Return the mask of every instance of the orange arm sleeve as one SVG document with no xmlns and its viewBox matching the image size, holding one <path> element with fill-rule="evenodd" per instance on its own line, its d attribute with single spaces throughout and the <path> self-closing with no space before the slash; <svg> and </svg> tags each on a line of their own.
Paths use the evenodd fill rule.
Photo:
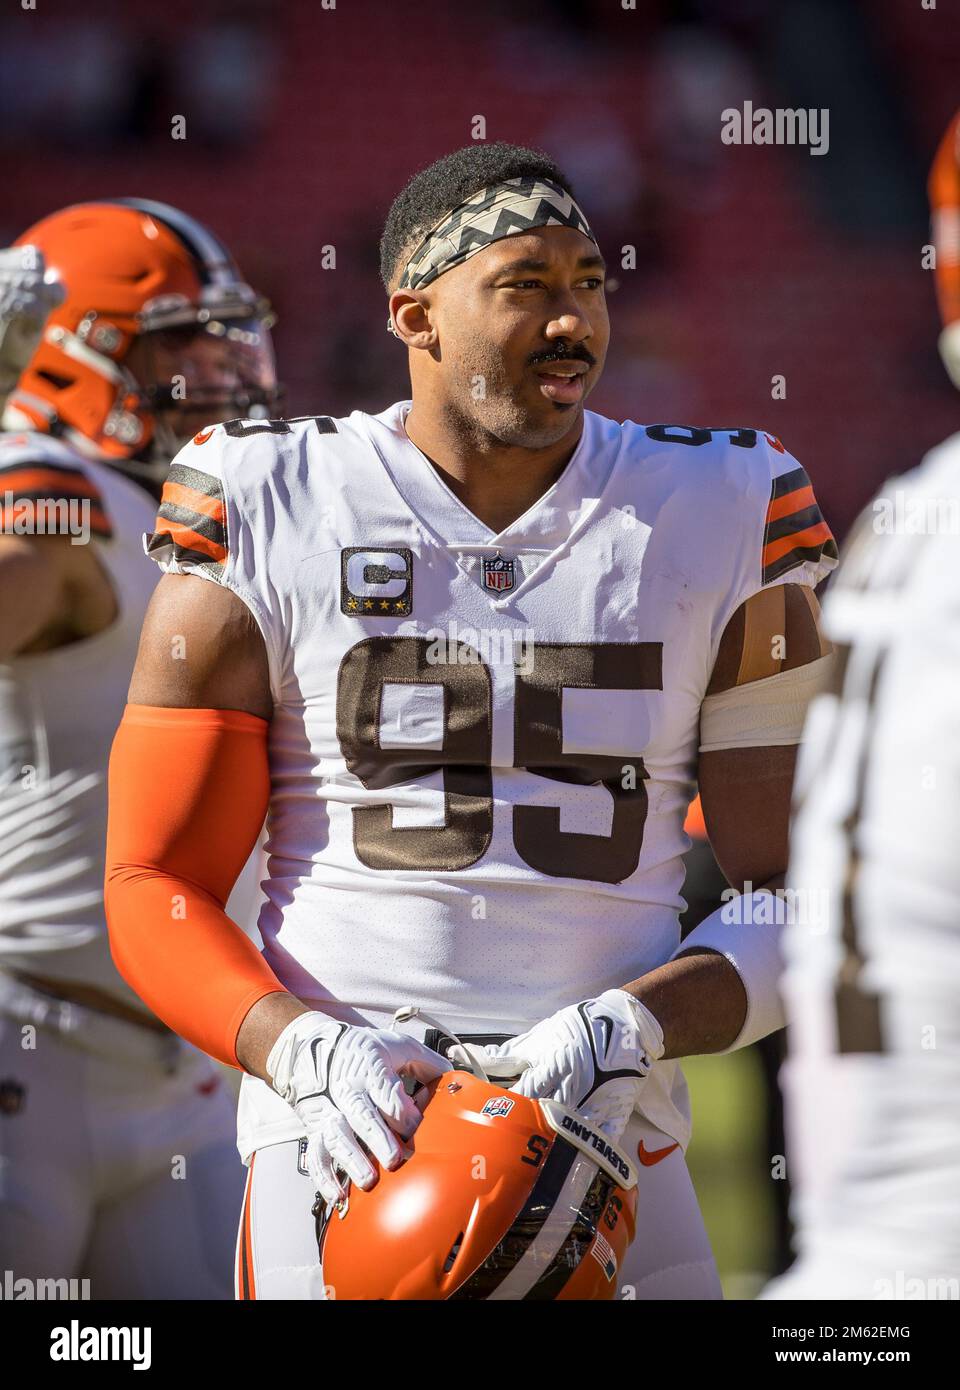
<svg viewBox="0 0 960 1390">
<path fill-rule="evenodd" d="M 268 803 L 267 721 L 240 711 L 127 705 L 110 758 L 105 903 L 113 959 L 122 976 L 158 1017 L 177 1033 L 223 1063 L 237 1067 L 236 1038 L 246 1013 L 261 997 L 284 989 L 255 945 L 225 913 L 225 902 L 260 833 Z"/>
</svg>

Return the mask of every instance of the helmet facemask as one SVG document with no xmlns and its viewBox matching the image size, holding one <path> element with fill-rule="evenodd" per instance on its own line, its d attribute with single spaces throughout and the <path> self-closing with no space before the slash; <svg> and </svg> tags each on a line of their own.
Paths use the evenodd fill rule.
<svg viewBox="0 0 960 1390">
<path fill-rule="evenodd" d="M 154 418 L 153 438 L 145 462 L 168 465 L 176 452 L 204 426 L 235 418 L 268 418 L 276 413 L 282 395 L 277 380 L 268 318 L 251 316 L 242 318 L 217 318 L 144 332 L 134 342 L 124 363 L 137 383 L 139 409 Z"/>
</svg>

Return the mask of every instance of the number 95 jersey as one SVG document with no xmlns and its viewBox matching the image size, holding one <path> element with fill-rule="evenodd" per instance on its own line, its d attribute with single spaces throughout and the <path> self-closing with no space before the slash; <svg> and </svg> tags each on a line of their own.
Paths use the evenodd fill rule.
<svg viewBox="0 0 960 1390">
<path fill-rule="evenodd" d="M 736 608 L 765 584 L 818 582 L 835 564 L 836 549 L 802 469 L 777 440 L 758 432 L 621 424 L 586 411 L 581 439 L 561 477 L 524 515 L 496 535 L 458 500 L 403 429 L 409 401 L 379 414 L 266 422 L 236 421 L 200 432 L 173 464 L 148 552 L 168 571 L 193 573 L 229 587 L 250 608 L 265 638 L 275 707 L 270 733 L 269 874 L 259 924 L 267 960 L 292 994 L 342 1017 L 380 1022 L 402 1004 L 418 1004 L 455 1030 L 515 1033 L 561 1007 L 635 978 L 667 960 L 677 945 L 686 836 L 681 827 L 695 777 L 700 707 L 724 627 Z M 684 1143 L 688 1135 L 682 1077 L 669 1061 L 650 1095 L 651 1119 Z"/>
</svg>

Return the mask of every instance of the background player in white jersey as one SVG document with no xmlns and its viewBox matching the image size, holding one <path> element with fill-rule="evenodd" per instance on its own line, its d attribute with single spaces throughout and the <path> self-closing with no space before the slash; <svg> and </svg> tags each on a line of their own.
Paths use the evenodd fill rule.
<svg viewBox="0 0 960 1390">
<path fill-rule="evenodd" d="M 6 258 L 30 252 L 33 280 L 11 287 L 39 337 L 27 290 L 40 295 L 38 251 L 67 297 L 52 314 L 6 405 L 0 455 L 0 1265 L 17 1279 L 89 1277 L 92 1297 L 229 1297 L 231 1230 L 242 1171 L 232 1151 L 232 1108 L 214 1068 L 149 1013 L 112 966 L 103 912 L 107 752 L 120 714 L 156 569 L 142 554 L 141 532 L 150 523 L 169 460 L 202 419 L 222 417 L 275 399 L 266 305 L 244 284 L 223 246 L 195 220 L 165 205 L 121 200 L 68 207 L 33 226 Z"/>
<path fill-rule="evenodd" d="M 413 396 L 375 416 L 233 423 L 201 434 L 175 461 L 148 549 L 167 570 L 148 613 L 127 709 L 112 753 L 107 908 L 117 965 L 160 1017 L 213 1055 L 244 1069 L 238 1143 L 251 1169 L 237 1253 L 241 1297 L 325 1297 L 311 1208 L 316 1188 L 332 1204 L 349 1180 L 367 1189 L 403 1160 L 420 1115 L 400 1081 L 436 1077 L 452 1033 L 520 1076 L 517 1089 L 574 1104 L 640 1161 L 638 1236 L 616 1278 L 638 1298 L 717 1298 L 720 1285 L 683 1157 L 691 1122 L 679 1057 L 740 1047 L 779 1026 L 777 927 L 746 904 L 747 925 L 710 916 L 679 949 L 684 815 L 695 771 L 717 858 L 734 884 L 767 885 L 749 901 L 768 905 L 785 863 L 789 795 L 800 716 L 827 663 L 811 587 L 834 566 L 836 550 L 805 473 L 775 437 L 755 431 L 615 423 L 582 408 L 603 367 L 609 334 L 601 252 L 562 172 L 541 153 L 498 143 L 457 151 L 415 177 L 393 204 L 381 246 L 392 330 L 408 351 Z M 224 912 L 224 902 L 269 803 L 269 867 L 260 956 Z M 542 1281 L 513 1267 L 496 1297 L 543 1298 Z M 431 1015 L 394 1026 L 393 1010 L 409 1003 Z M 170 634 L 185 634 L 189 660 L 169 661 Z M 169 923 L 171 893 L 186 903 L 185 920 Z"/>
<path fill-rule="evenodd" d="M 764 1296 L 779 1299 L 960 1299 L 960 870 L 956 840 L 960 811 L 960 434 L 928 453 L 918 468 L 885 484 L 855 528 L 824 611 L 825 626 L 839 649 L 835 678 L 810 711 L 797 785 L 799 805 L 791 843 L 790 881 L 819 912 L 793 923 L 786 935 L 790 1051 L 784 1071 L 798 1261 Z M 960 376 L 960 114 L 942 139 L 930 180 L 944 362 L 956 384 Z"/>
</svg>

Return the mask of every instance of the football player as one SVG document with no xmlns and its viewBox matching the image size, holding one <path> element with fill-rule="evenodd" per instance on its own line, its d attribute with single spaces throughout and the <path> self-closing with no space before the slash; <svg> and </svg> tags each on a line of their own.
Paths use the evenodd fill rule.
<svg viewBox="0 0 960 1390">
<path fill-rule="evenodd" d="M 158 203 L 118 200 L 69 207 L 38 222 L 10 253 L 11 309 L 22 321 L 11 342 L 40 338 L 7 402 L 0 444 L 0 1264 L 17 1278 L 89 1278 L 92 1297 L 229 1298 L 232 1229 L 243 1173 L 232 1147 L 233 1109 L 211 1064 L 150 1014 L 112 966 L 103 911 L 107 754 L 124 702 L 146 605 L 158 576 L 141 549 L 170 459 L 202 419 L 220 419 L 271 405 L 276 389 L 266 304 L 244 283 L 221 242 L 191 217 Z M 68 293 L 40 335 L 44 267 Z"/>
<path fill-rule="evenodd" d="M 616 422 L 583 408 L 603 369 L 609 334 L 602 253 L 565 175 L 542 153 L 500 143 L 457 150 L 414 177 L 392 205 L 381 242 L 391 330 L 407 353 L 413 396 L 373 415 L 234 422 L 201 431 L 172 467 L 148 550 L 165 571 L 147 615 L 128 705 L 112 752 L 107 904 L 115 960 L 130 983 L 170 1027 L 243 1072 L 238 1145 L 250 1171 L 237 1250 L 240 1297 L 324 1299 L 312 1209 L 317 1188 L 329 1207 L 404 1162 L 421 1113 L 408 1089 L 439 1076 L 460 1045 L 524 1094 L 573 1105 L 639 1159 L 638 1236 L 616 1278 L 625 1297 L 717 1298 L 718 1277 L 684 1159 L 691 1123 L 680 1057 L 741 1047 L 781 1025 L 774 891 L 785 866 L 789 793 L 802 713 L 828 662 L 812 588 L 835 565 L 836 549 L 803 468 L 765 431 Z M 679 948 L 684 817 L 698 763 L 703 814 L 730 883 L 755 886 L 726 921 L 712 913 Z M 260 954 L 225 913 L 223 904 L 269 805 L 269 873 Z M 507 1269 L 495 1297 L 543 1297 L 543 1268 Z M 186 641 L 187 661 L 169 660 L 175 635 Z M 398 1005 L 421 1011 L 395 1024 Z"/>
<path fill-rule="evenodd" d="M 960 662 L 960 435 L 928 453 L 918 468 L 885 484 L 855 526 L 824 612 L 824 625 L 838 648 L 835 679 L 812 705 L 797 780 L 798 808 L 790 852 L 790 879 L 812 908 L 785 933 L 790 1050 L 784 1074 L 798 1260 L 763 1296 L 778 1299 L 924 1299 L 960 1297 L 960 1133 L 956 1100 L 960 1083 L 960 968 L 958 964 L 960 877 L 955 838 L 960 770 L 960 729 L 956 698 Z M 960 112 L 939 145 L 930 180 L 942 354 L 953 381 L 960 383 Z"/>
</svg>

